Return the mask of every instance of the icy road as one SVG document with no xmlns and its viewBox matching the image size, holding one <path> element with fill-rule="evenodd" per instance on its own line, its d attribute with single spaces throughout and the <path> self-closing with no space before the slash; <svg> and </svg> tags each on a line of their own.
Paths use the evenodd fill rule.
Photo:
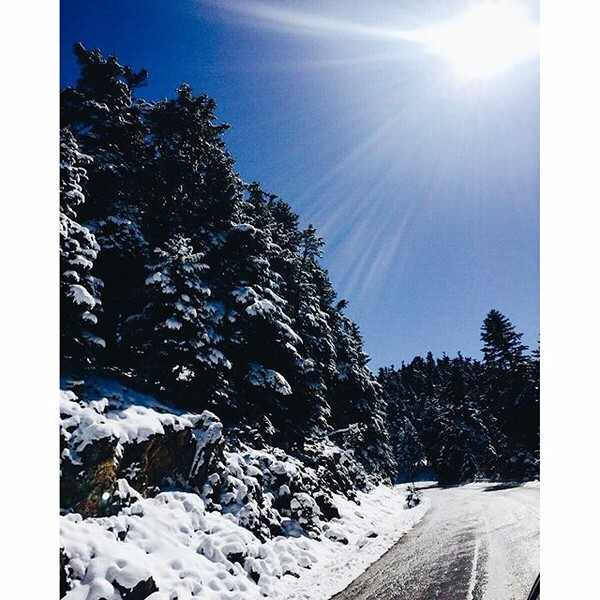
<svg viewBox="0 0 600 600">
<path fill-rule="evenodd" d="M 334 596 L 335 600 L 525 600 L 539 571 L 539 486 L 505 487 L 488 484 L 472 484 L 465 486 L 443 489 L 433 487 L 423 490 L 423 494 L 431 498 L 432 505 L 420 523 L 403 537 L 381 558 L 344 590 Z"/>
</svg>

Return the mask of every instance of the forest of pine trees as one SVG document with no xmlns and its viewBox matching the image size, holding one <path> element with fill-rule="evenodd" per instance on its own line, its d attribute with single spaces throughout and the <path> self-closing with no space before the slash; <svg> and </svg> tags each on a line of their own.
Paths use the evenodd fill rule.
<svg viewBox="0 0 600 600">
<path fill-rule="evenodd" d="M 328 436 L 343 448 L 351 449 L 371 478 L 384 480 L 416 477 L 428 467 L 438 475 L 441 483 L 454 483 L 484 477 L 525 479 L 539 473 L 539 356 L 529 354 L 506 317 L 492 310 L 483 324 L 484 359 L 419 357 L 398 369 L 381 369 L 378 380 L 370 370 L 358 327 L 346 316 L 320 260 L 323 244 L 314 227 L 300 228 L 298 217 L 286 202 L 239 177 L 222 138 L 229 127 L 216 119 L 216 101 L 181 84 L 173 98 L 149 101 L 137 95 L 148 74 L 120 64 L 115 56 L 106 56 L 77 44 L 74 49 L 81 69 L 77 84 L 61 91 L 60 267 L 61 321 L 61 371 L 65 374 L 107 373 L 168 402 L 198 412 L 208 408 L 241 437 L 285 448 L 290 453 L 307 457 L 311 443 Z"/>
<path fill-rule="evenodd" d="M 481 333 L 483 361 L 463 357 L 434 359 L 430 352 L 425 359 L 418 357 L 398 369 L 386 368 L 380 370 L 378 379 L 383 388 L 388 411 L 391 440 L 401 479 L 407 480 L 434 473 L 442 484 L 454 484 L 482 478 L 520 481 L 539 477 L 539 352 L 527 353 L 528 348 L 521 343 L 522 334 L 517 333 L 508 319 L 497 310 L 491 310 L 485 318 Z"/>
<path fill-rule="evenodd" d="M 120 64 L 117 58 L 74 46 L 81 73 L 76 84 L 61 91 L 60 251 L 61 255 L 61 369 L 64 374 L 104 373 L 127 379 L 128 384 L 192 411 L 212 410 L 227 425 L 256 443 L 270 443 L 302 456 L 311 442 L 331 434 L 342 448 L 351 448 L 369 475 L 386 481 L 395 476 L 396 467 L 388 437 L 385 407 L 377 380 L 369 369 L 358 327 L 345 316 L 327 274 L 319 262 L 324 244 L 314 227 L 300 228 L 298 217 L 286 202 L 239 177 L 222 138 L 228 126 L 216 120 L 214 99 L 194 93 L 187 84 L 180 85 L 173 98 L 150 102 L 137 95 L 148 74 Z"/>
</svg>

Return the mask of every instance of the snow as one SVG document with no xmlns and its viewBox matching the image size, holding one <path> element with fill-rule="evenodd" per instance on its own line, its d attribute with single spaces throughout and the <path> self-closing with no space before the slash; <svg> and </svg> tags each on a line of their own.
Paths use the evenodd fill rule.
<svg viewBox="0 0 600 600">
<path fill-rule="evenodd" d="M 151 499 L 141 499 L 112 517 L 82 519 L 80 515 L 68 514 L 61 517 L 61 544 L 68 556 L 74 583 L 64 600 L 117 600 L 122 598 L 113 583 L 129 589 L 152 576 L 159 590 L 150 596 L 150 600 L 160 600 L 202 598 L 208 600 L 252 600 L 266 597 L 283 600 L 325 600 L 342 589 L 379 557 L 402 535 L 421 519 L 427 509 L 427 499 L 415 509 L 402 510 L 406 486 L 389 487 L 381 486 L 369 493 L 359 493 L 360 506 L 340 496 L 335 497 L 341 516 L 325 526 L 325 538 L 319 539 L 279 536 L 264 542 L 220 513 L 207 511 L 201 498 L 195 494 L 180 492 L 164 492 Z M 118 493 L 136 497 L 136 492 L 125 482 L 119 482 Z"/>
<path fill-rule="evenodd" d="M 245 232 L 247 232 L 253 235 L 253 236 L 257 234 L 259 230 L 249 223 L 242 223 L 240 224 L 235 225 L 230 228 L 234 231 Z"/>
<path fill-rule="evenodd" d="M 106 347 L 106 342 L 104 339 L 89 332 L 84 332 L 83 337 L 89 342 L 96 345 L 101 347 L 104 348 Z"/>
<path fill-rule="evenodd" d="M 524 483 L 520 483 L 519 486 L 527 488 L 540 489 L 540 483 L 539 479 L 534 481 L 529 481 Z"/>
<path fill-rule="evenodd" d="M 85 321 L 91 322 L 93 324 L 97 324 L 98 319 L 96 315 L 88 311 L 86 311 L 82 313 L 81 318 Z"/>
<path fill-rule="evenodd" d="M 204 418 L 205 430 L 201 432 L 197 430 L 193 430 L 193 435 L 197 442 L 194 459 L 190 470 L 189 477 L 193 477 L 200 466 L 202 458 L 207 446 L 217 441 L 220 437 L 222 433 L 222 423 L 211 413 L 207 411 L 203 414 Z"/>
<path fill-rule="evenodd" d="M 255 302 L 246 308 L 246 312 L 252 316 L 261 315 L 265 315 L 272 312 L 277 312 L 277 308 L 275 306 L 271 301 L 264 299 L 256 299 Z"/>
<path fill-rule="evenodd" d="M 250 383 L 258 387 L 269 388 L 274 390 L 281 395 L 292 395 L 292 388 L 283 375 L 274 370 L 266 368 L 256 363 L 249 363 L 250 372 L 247 378 Z"/>
<path fill-rule="evenodd" d="M 175 431 L 188 427 L 194 427 L 202 419 L 202 415 L 174 411 L 164 412 L 165 408 L 151 397 L 137 393 L 115 384 L 99 380 L 98 381 L 105 396 L 98 401 L 88 402 L 79 402 L 74 392 L 67 390 L 60 390 L 61 433 L 70 446 L 80 452 L 89 444 L 103 438 L 114 438 L 121 444 L 146 440 L 155 434 L 164 434 L 164 426 L 171 426 Z"/>
<path fill-rule="evenodd" d="M 217 472 L 209 471 L 200 488 L 168 489 L 146 499 L 129 479 L 131 470 L 123 469 L 112 487 L 103 491 L 102 499 L 116 508 L 109 516 L 83 518 L 80 514 L 64 512 L 61 518 L 61 545 L 66 555 L 72 589 L 65 595 L 65 600 L 121 600 L 121 590 L 130 589 L 151 578 L 160 591 L 150 594 L 149 600 L 191 599 L 238 600 L 266 598 L 285 600 L 324 600 L 340 590 L 377 559 L 406 531 L 421 519 L 428 506 L 427 498 L 416 508 L 403 510 L 407 486 L 378 487 L 368 493 L 357 492 L 357 503 L 335 493 L 330 497 L 340 516 L 326 520 L 316 500 L 322 496 L 315 471 L 279 448 L 254 449 L 242 444 L 233 451 L 224 448 Z M 123 457 L 124 444 L 139 443 L 169 427 L 175 430 L 190 428 L 197 447 L 187 479 L 191 482 L 223 439 L 223 425 L 209 410 L 197 415 L 167 406 L 116 381 L 97 377 L 82 381 L 63 380 L 60 405 L 64 460 L 79 466 L 82 449 L 106 437 L 113 441 L 115 458 Z M 269 534 L 265 523 L 280 524 L 283 535 Z M 335 450 L 331 442 L 322 442 L 323 454 Z"/>
<path fill-rule="evenodd" d="M 192 306 L 184 303 L 178 300 L 175 304 L 175 308 L 185 316 L 188 320 L 195 319 L 198 315 L 198 311 Z M 186 295 L 182 295 L 182 299 L 185 302 L 190 302 L 190 298 Z"/>
<path fill-rule="evenodd" d="M 172 317 L 169 317 L 165 322 L 166 327 L 173 330 L 177 330 L 181 328 L 182 326 L 181 322 L 179 322 L 176 318 Z"/>
<path fill-rule="evenodd" d="M 324 525 L 326 539 L 320 541 L 310 540 L 303 540 L 310 552 L 316 559 L 310 571 L 302 573 L 301 577 L 297 579 L 290 576 L 285 576 L 274 584 L 274 597 L 283 600 L 326 600 L 336 593 L 342 590 L 371 564 L 377 560 L 403 535 L 422 519 L 430 504 L 428 499 L 424 499 L 418 507 L 408 510 L 402 509 L 407 485 L 399 485 L 392 488 L 382 485 L 367 493 L 358 492 L 359 505 L 345 498 L 336 495 L 335 500 L 340 512 L 340 519 L 334 519 L 328 524 Z"/>
<path fill-rule="evenodd" d="M 69 266 L 75 266 L 80 267 L 84 270 L 91 270 L 93 266 L 93 262 L 81 255 L 79 255 L 69 260 Z"/>
<path fill-rule="evenodd" d="M 94 308 L 97 302 L 89 292 L 82 286 L 78 284 L 72 284 L 69 289 L 69 293 L 75 303 L 79 305 L 83 304 L 90 309 L 90 310 Z"/>
<path fill-rule="evenodd" d="M 145 283 L 147 285 L 151 285 L 155 283 L 167 284 L 170 283 L 170 279 L 166 275 L 159 271 L 157 271 L 151 275 L 146 278 Z"/>
<path fill-rule="evenodd" d="M 195 376 L 195 372 L 187 367 L 185 366 L 177 366 L 173 368 L 173 372 L 177 372 L 177 380 L 184 381 L 192 381 Z"/>
<path fill-rule="evenodd" d="M 291 340 L 297 344 L 302 344 L 303 342 L 302 338 L 296 334 L 290 326 L 283 322 L 280 322 L 279 325 L 280 329 L 285 333 L 286 338 Z"/>
</svg>

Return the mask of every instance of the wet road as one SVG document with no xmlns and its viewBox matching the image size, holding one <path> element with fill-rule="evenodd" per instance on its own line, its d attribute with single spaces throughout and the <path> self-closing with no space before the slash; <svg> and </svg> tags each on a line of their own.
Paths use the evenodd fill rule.
<svg viewBox="0 0 600 600">
<path fill-rule="evenodd" d="M 334 596 L 333 600 L 525 600 L 539 571 L 539 487 L 518 487 L 506 488 L 489 484 L 471 484 L 466 486 L 445 489 L 433 488 L 423 490 L 423 494 L 431 498 L 432 505 L 421 522 L 401 539 L 381 558 L 344 590 Z"/>
</svg>

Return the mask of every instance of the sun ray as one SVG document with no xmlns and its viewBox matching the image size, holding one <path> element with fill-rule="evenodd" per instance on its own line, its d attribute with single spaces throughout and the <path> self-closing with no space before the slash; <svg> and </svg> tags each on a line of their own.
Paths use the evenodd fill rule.
<svg viewBox="0 0 600 600">
<path fill-rule="evenodd" d="M 432 23 L 419 28 L 396 27 L 380 23 L 365 23 L 304 11 L 270 3 L 251 0 L 244 2 L 217 0 L 216 4 L 229 12 L 243 16 L 257 26 L 274 28 L 295 33 L 313 35 L 325 34 L 372 40 L 407 42 L 419 43 L 427 53 L 440 56 L 452 65 L 458 77 L 465 79 L 491 78 L 505 72 L 520 62 L 539 54 L 539 27 L 530 21 L 524 8 L 514 0 L 487 0 L 446 21 Z"/>
</svg>

